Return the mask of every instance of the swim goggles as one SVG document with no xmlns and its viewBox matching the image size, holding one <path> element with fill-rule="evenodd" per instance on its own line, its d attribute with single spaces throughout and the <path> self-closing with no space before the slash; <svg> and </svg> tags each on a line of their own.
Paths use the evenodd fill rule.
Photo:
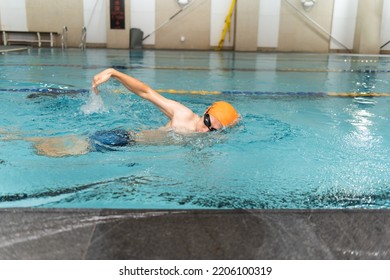
<svg viewBox="0 0 390 280">
<path fill-rule="evenodd" d="M 210 116 L 207 112 L 205 115 L 204 113 L 204 122 L 205 126 L 210 130 L 208 131 L 215 131 L 218 129 L 213 128 L 211 123 Z"/>
</svg>

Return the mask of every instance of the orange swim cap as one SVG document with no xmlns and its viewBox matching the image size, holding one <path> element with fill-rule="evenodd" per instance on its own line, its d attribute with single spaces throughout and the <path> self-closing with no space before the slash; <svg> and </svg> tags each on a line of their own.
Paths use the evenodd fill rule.
<svg viewBox="0 0 390 280">
<path fill-rule="evenodd" d="M 207 110 L 207 114 L 208 113 L 220 121 L 223 126 L 225 126 L 234 125 L 236 120 L 238 120 L 239 115 L 232 105 L 224 101 L 220 101 L 213 103 L 213 105 Z"/>
</svg>

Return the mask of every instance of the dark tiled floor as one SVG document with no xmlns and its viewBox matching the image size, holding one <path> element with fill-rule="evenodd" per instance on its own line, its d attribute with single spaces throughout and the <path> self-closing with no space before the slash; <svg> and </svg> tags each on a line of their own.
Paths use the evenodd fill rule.
<svg viewBox="0 0 390 280">
<path fill-rule="evenodd" d="M 0 214 L 0 259 L 390 259 L 390 210 L 312 211 L 279 211 L 273 210 L 243 211 L 163 211 L 55 209 L 1 209 Z"/>
</svg>

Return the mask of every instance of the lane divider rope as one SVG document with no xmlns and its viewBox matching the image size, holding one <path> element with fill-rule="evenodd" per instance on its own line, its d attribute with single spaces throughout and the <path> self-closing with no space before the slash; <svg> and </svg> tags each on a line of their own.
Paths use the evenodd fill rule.
<svg viewBox="0 0 390 280">
<path fill-rule="evenodd" d="M 370 92 L 300 92 L 281 92 L 259 91 L 251 91 L 229 90 L 219 91 L 197 90 L 186 90 L 164 89 L 158 89 L 157 92 L 162 93 L 190 95 L 253 95 L 272 96 L 274 97 L 279 96 L 283 97 L 290 96 L 320 96 L 343 97 L 390 97 L 390 93 Z M 67 94 L 72 95 L 78 94 L 89 93 L 91 89 L 71 89 L 49 88 L 0 88 L 0 92 L 18 92 L 31 93 L 46 95 L 56 95 Z M 124 94 L 127 92 L 123 90 L 113 90 L 114 93 Z"/>
</svg>

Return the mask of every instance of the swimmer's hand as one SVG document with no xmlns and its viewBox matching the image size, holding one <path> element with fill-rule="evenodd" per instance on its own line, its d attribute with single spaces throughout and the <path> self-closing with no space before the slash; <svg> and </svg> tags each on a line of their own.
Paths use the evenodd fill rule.
<svg viewBox="0 0 390 280">
<path fill-rule="evenodd" d="M 98 86 L 103 83 L 109 80 L 115 70 L 111 68 L 107 69 L 94 76 L 92 84 L 92 88 L 96 95 L 98 95 Z"/>
</svg>

